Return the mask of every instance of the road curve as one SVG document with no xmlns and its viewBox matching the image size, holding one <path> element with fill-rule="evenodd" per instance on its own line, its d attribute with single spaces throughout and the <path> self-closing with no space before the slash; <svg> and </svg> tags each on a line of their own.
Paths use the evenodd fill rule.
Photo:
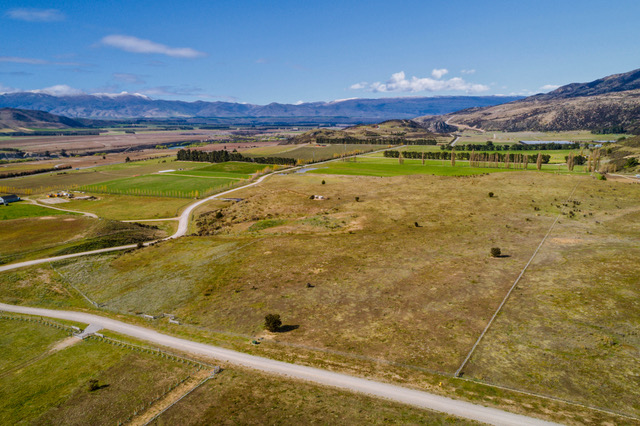
<svg viewBox="0 0 640 426">
<path fill-rule="evenodd" d="M 271 173 L 263 176 L 251 183 L 219 193 L 213 195 L 189 205 L 182 213 L 179 217 L 179 225 L 177 231 L 172 235 L 161 240 L 160 241 L 178 238 L 185 235 L 188 229 L 188 224 L 190 216 L 194 209 L 207 202 L 236 191 L 257 185 L 267 178 L 276 174 L 287 173 L 301 168 L 301 166 L 294 167 Z M 136 244 L 126 245 L 95 250 L 53 257 L 21 262 L 0 266 L 0 272 L 46 263 L 82 256 L 137 248 Z M 393 147 L 365 153 L 347 157 L 348 158 L 363 155 L 367 155 L 392 149 L 398 147 Z M 313 165 L 318 165 L 341 160 L 342 158 L 313 163 Z M 152 241 L 144 243 L 145 247 L 157 241 Z M 175 218 L 165 219 L 168 220 L 175 220 Z M 94 215 L 91 213 L 85 213 L 89 215 Z M 50 207 L 43 205 L 41 207 Z"/>
<path fill-rule="evenodd" d="M 96 254 L 118 251 L 136 248 L 136 243 L 127 245 L 112 247 L 77 253 L 27 261 L 4 265 L 0 266 L 0 272 L 46 263 L 82 256 Z M 179 217 L 179 225 L 177 231 L 172 235 L 162 240 L 174 239 L 182 236 L 186 234 L 188 227 L 189 218 L 194 209 L 207 202 L 230 193 L 250 187 L 258 184 L 268 177 L 273 175 L 273 173 L 261 177 L 255 181 L 246 185 L 228 190 L 224 192 L 213 195 L 189 205 L 182 213 Z M 145 242 L 144 245 L 147 246 L 155 241 Z M 174 220 L 173 219 L 164 219 L 166 220 Z"/>
<path fill-rule="evenodd" d="M 112 319 L 82 312 L 54 310 L 11 305 L 0 303 L 0 311 L 19 313 L 79 322 L 114 331 L 118 333 L 173 349 L 212 358 L 224 362 L 249 368 L 355 392 L 366 394 L 418 407 L 495 425 L 549 425 L 553 423 L 492 408 L 474 404 L 399 386 L 356 377 L 311 367 L 297 365 L 251 355 L 202 343 L 187 340 L 163 334 L 153 330 Z"/>
</svg>

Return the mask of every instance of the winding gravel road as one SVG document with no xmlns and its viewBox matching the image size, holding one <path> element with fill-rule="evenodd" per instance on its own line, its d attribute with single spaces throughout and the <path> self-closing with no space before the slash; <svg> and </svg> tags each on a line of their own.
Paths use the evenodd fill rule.
<svg viewBox="0 0 640 426">
<path fill-rule="evenodd" d="M 102 328 L 158 345 L 193 354 L 213 358 L 219 361 L 328 386 L 365 394 L 473 420 L 496 425 L 548 425 L 553 424 L 545 421 L 507 412 L 497 409 L 474 404 L 399 386 L 309 367 L 272 360 L 206 344 L 166 335 L 153 330 L 97 315 L 71 311 L 62 311 L 11 305 L 0 303 L 0 311 L 19 313 L 79 322 L 91 325 L 94 330 Z"/>
</svg>

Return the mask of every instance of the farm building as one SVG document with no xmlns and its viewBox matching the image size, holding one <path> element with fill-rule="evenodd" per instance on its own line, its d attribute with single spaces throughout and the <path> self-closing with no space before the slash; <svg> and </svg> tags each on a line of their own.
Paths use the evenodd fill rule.
<svg viewBox="0 0 640 426">
<path fill-rule="evenodd" d="M 8 203 L 20 201 L 20 197 L 14 194 L 9 194 L 5 195 L 0 195 L 0 204 L 7 205 Z"/>
</svg>

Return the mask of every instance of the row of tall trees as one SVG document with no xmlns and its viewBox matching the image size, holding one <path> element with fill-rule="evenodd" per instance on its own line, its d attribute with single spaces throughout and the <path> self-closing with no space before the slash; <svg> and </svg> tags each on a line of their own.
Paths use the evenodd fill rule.
<svg viewBox="0 0 640 426">
<path fill-rule="evenodd" d="M 431 151 L 427 152 L 409 151 L 402 151 L 402 155 L 399 150 L 388 150 L 383 153 L 384 156 L 390 158 L 399 158 L 401 154 L 403 158 L 410 159 L 449 160 L 453 157 L 458 160 L 470 160 L 488 162 L 499 162 L 503 163 L 507 161 L 511 163 L 522 162 L 525 160 L 521 157 L 527 157 L 527 162 L 534 162 L 538 160 L 538 155 L 534 154 L 529 155 L 516 153 L 488 153 L 445 151 Z M 545 164 L 549 163 L 551 156 L 548 154 L 539 154 L 542 163 Z"/>
<path fill-rule="evenodd" d="M 357 138 L 353 137 L 337 138 L 332 138 L 316 137 L 316 144 L 365 144 L 388 145 L 436 145 L 437 141 L 434 139 L 406 139 L 401 137 L 391 138 Z"/>
<path fill-rule="evenodd" d="M 512 144 L 514 145 L 501 144 L 495 145 L 492 141 L 488 141 L 484 144 L 459 144 L 455 145 L 455 148 L 463 151 L 539 151 L 552 150 L 575 149 L 580 149 L 580 143 L 578 142 L 563 144 L 554 142 L 537 144 Z M 448 148 L 443 146 L 443 150 Z"/>
<path fill-rule="evenodd" d="M 71 166 L 63 166 L 55 168 L 46 168 L 34 170 L 23 171 L 9 172 L 0 174 L 0 179 L 17 177 L 30 175 L 42 173 L 58 171 L 62 170 L 71 169 Z"/>
<path fill-rule="evenodd" d="M 210 151 L 209 152 L 196 150 L 182 149 L 177 152 L 177 161 L 191 161 L 216 163 L 232 161 L 249 162 L 263 164 L 296 165 L 296 160 L 292 158 L 280 157 L 246 157 L 237 152 L 230 152 L 226 150 Z"/>
</svg>

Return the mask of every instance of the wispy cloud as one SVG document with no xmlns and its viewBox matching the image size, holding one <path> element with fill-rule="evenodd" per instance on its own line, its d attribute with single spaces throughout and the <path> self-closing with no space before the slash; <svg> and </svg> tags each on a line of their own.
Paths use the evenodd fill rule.
<svg viewBox="0 0 640 426">
<path fill-rule="evenodd" d="M 10 71 L 8 72 L 0 72 L 1 75 L 22 76 L 30 76 L 34 75 L 33 73 L 22 71 Z"/>
<path fill-rule="evenodd" d="M 33 58 L 16 57 L 10 56 L 0 56 L 0 62 L 16 63 L 23 64 L 38 65 L 42 65 L 49 64 L 49 61 Z"/>
<path fill-rule="evenodd" d="M 560 87 L 560 85 L 550 84 L 546 84 L 548 85 L 543 85 L 539 90 L 543 92 L 548 92 L 556 89 Z"/>
<path fill-rule="evenodd" d="M 427 91 L 431 92 L 444 91 L 463 91 L 469 93 L 476 93 L 489 90 L 487 85 L 466 82 L 462 78 L 456 77 L 447 80 L 435 79 L 427 77 L 419 78 L 414 76 L 408 79 L 403 71 L 393 74 L 389 80 L 384 83 L 378 82 L 371 83 L 363 82 L 354 84 L 350 88 L 354 90 L 359 90 L 363 89 L 373 92 L 418 92 Z M 442 70 L 433 70 L 437 72 Z"/>
<path fill-rule="evenodd" d="M 85 64 L 77 62 L 68 62 L 52 61 L 36 58 L 32 58 L 9 56 L 0 56 L 0 63 L 14 63 L 32 65 L 51 65 L 74 66 L 87 66 L 90 64 Z"/>
<path fill-rule="evenodd" d="M 269 59 L 265 58 L 258 58 L 255 62 L 255 63 L 260 64 L 266 64 L 270 62 Z"/>
<path fill-rule="evenodd" d="M 65 15 L 60 10 L 54 9 L 19 8 L 14 8 L 7 11 L 4 15 L 12 19 L 30 22 L 49 22 L 62 21 L 65 19 Z"/>
<path fill-rule="evenodd" d="M 115 80 L 131 84 L 145 84 L 145 81 L 141 78 L 143 77 L 136 74 L 128 73 L 113 73 L 112 76 Z"/>
<path fill-rule="evenodd" d="M 175 48 L 148 40 L 142 39 L 136 37 L 123 35 L 109 35 L 101 39 L 100 44 L 120 49 L 131 53 L 154 54 L 161 54 L 172 57 L 179 58 L 194 58 L 206 56 L 206 53 L 198 51 L 194 49 L 186 47 Z"/>
<path fill-rule="evenodd" d="M 158 86 L 146 88 L 139 91 L 141 93 L 146 95 L 155 96 L 193 96 L 206 97 L 207 95 L 203 93 L 203 89 L 198 87 L 188 86 L 174 86 L 166 85 L 164 86 Z"/>
<path fill-rule="evenodd" d="M 473 74 L 477 71 L 474 69 L 464 69 L 460 71 L 462 72 L 460 73 L 468 75 Z"/>
<path fill-rule="evenodd" d="M 434 69 L 431 74 L 434 78 L 439 79 L 441 78 L 449 72 L 447 69 L 441 68 L 443 69 Z"/>
</svg>

